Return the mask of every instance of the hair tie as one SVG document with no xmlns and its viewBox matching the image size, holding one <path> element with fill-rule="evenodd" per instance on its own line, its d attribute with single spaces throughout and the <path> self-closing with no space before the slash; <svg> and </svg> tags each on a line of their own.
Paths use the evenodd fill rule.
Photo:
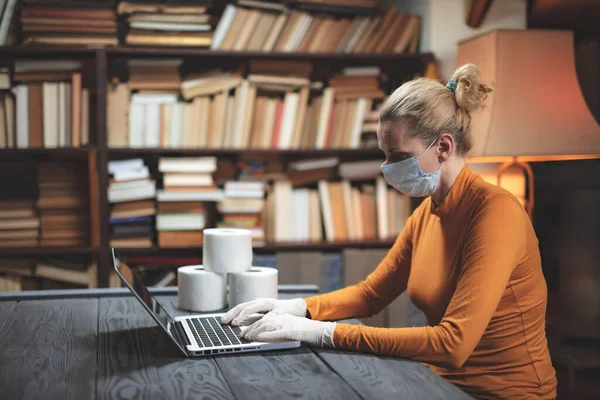
<svg viewBox="0 0 600 400">
<path fill-rule="evenodd" d="M 457 82 L 453 80 L 449 80 L 447 84 L 446 83 L 446 88 L 447 88 L 453 93 L 457 92 L 456 91 L 457 86 Z"/>
</svg>

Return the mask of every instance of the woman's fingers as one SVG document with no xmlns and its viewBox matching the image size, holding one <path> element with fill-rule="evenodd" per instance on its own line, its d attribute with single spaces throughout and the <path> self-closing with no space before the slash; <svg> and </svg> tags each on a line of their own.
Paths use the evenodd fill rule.
<svg viewBox="0 0 600 400">
<path fill-rule="evenodd" d="M 244 338 L 251 341 L 256 340 L 257 336 L 262 333 L 276 330 L 277 326 L 271 320 L 263 318 L 255 323 L 247 329 L 244 333 Z"/>
<path fill-rule="evenodd" d="M 253 303 L 255 301 L 251 301 L 249 302 L 243 303 L 236 306 L 230 310 L 221 317 L 221 323 L 226 324 L 230 323 L 234 318 L 238 316 L 241 311 L 246 307 Z"/>
<path fill-rule="evenodd" d="M 232 322 L 233 325 L 239 325 L 250 315 L 255 313 L 259 313 L 271 311 L 271 306 L 266 302 L 261 301 L 251 304 L 244 308 L 242 310 L 237 317 L 234 318 Z"/>
</svg>

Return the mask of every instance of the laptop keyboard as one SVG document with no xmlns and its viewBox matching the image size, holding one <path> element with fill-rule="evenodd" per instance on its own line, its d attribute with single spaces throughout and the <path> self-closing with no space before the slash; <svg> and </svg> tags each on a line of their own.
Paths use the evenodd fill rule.
<svg viewBox="0 0 600 400">
<path fill-rule="evenodd" d="M 216 317 L 206 317 L 204 318 L 192 318 L 186 320 L 188 326 L 200 347 L 228 346 L 233 345 L 237 345 L 249 342 L 237 336 L 230 325 L 222 325 Z"/>
</svg>

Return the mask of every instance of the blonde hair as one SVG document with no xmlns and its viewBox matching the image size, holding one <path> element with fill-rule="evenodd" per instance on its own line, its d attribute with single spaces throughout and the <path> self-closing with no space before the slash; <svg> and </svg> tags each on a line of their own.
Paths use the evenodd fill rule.
<svg viewBox="0 0 600 400">
<path fill-rule="evenodd" d="M 384 104 L 380 113 L 380 122 L 399 121 L 403 123 L 409 137 L 418 138 L 427 146 L 443 133 L 449 133 L 454 137 L 457 153 L 462 156 L 466 155 L 472 147 L 472 141 L 470 129 L 471 113 L 483 107 L 488 94 L 493 90 L 482 83 L 480 71 L 474 64 L 466 64 L 457 69 L 453 75 L 452 79 L 456 84 L 454 90 L 441 84 L 437 81 L 421 78 L 407 82 L 395 90 Z"/>
</svg>

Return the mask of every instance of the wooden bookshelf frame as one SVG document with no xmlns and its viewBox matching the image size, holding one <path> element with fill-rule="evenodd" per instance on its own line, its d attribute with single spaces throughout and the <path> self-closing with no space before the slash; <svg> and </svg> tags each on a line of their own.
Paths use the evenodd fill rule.
<svg viewBox="0 0 600 400">
<path fill-rule="evenodd" d="M 145 156 L 153 155 L 212 156 L 234 158 L 245 156 L 263 157 L 267 159 L 280 158 L 296 158 L 337 156 L 344 160 L 376 158 L 382 155 L 378 149 L 301 149 L 297 150 L 257 149 L 238 149 L 108 148 L 107 143 L 107 100 L 106 91 L 109 63 L 120 58 L 163 58 L 176 57 L 216 61 L 220 63 L 237 62 L 249 59 L 302 60 L 318 63 L 331 63 L 339 65 L 364 65 L 393 66 L 407 72 L 422 72 L 433 57 L 431 53 L 408 54 L 285 53 L 273 52 L 230 52 L 201 49 L 149 47 L 126 47 L 91 48 L 71 46 L 30 46 L 0 46 L 0 63 L 6 64 L 18 59 L 40 59 L 93 58 L 94 80 L 92 91 L 95 101 L 90 103 L 90 145 L 80 148 L 55 148 L 0 149 L 0 160 L 51 155 L 56 158 L 73 159 L 87 159 L 90 179 L 90 200 L 91 242 L 89 247 L 62 247 L 50 248 L 44 247 L 0 248 L 0 257 L 36 257 L 64 255 L 90 255 L 98 265 L 98 288 L 108 287 L 112 264 L 109 241 L 109 204 L 107 196 L 108 182 L 107 162 L 111 159 L 129 157 L 134 155 Z M 394 240 L 376 240 L 370 239 L 361 241 L 268 243 L 264 246 L 255 247 L 255 253 L 260 254 L 282 251 L 318 251 L 333 252 L 348 248 L 389 248 Z M 123 248 L 118 251 L 124 255 L 201 255 L 201 249 L 179 248 Z"/>
</svg>

